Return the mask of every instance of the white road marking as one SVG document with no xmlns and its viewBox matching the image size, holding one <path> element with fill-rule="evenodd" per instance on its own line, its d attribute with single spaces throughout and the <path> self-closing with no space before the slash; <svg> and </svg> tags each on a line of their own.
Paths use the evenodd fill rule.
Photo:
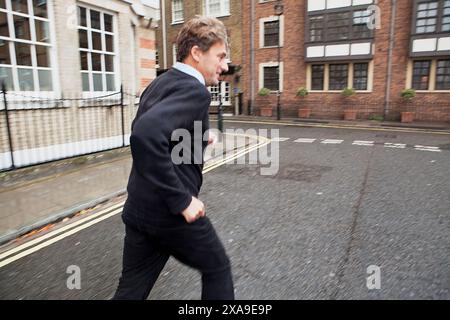
<svg viewBox="0 0 450 320">
<path fill-rule="evenodd" d="M 345 140 L 331 139 L 323 139 L 321 143 L 324 144 L 340 144 Z"/>
<path fill-rule="evenodd" d="M 21 245 L 5 252 L 0 255 L 0 268 L 52 244 L 80 231 L 106 219 L 122 212 L 125 201 L 123 201 L 108 208 L 63 227 Z M 220 166 L 266 145 L 272 142 L 271 140 L 264 137 L 245 135 L 241 136 L 254 137 L 261 141 L 256 145 L 249 147 L 221 160 L 206 166 L 202 173 L 208 172 Z"/>
<path fill-rule="evenodd" d="M 23 250 L 29 247 L 37 244 L 60 233 L 64 232 L 72 228 L 82 224 L 97 217 L 101 215 L 117 208 L 122 208 L 125 202 L 126 201 L 121 202 L 116 204 L 112 206 L 93 214 L 86 217 L 78 220 L 68 225 L 55 230 L 48 233 L 40 237 L 25 243 L 14 248 L 10 250 L 0 254 L 0 261 L 10 255 Z"/>
<path fill-rule="evenodd" d="M 271 139 L 272 141 L 277 142 L 282 142 L 287 141 L 291 138 L 280 137 L 278 138 Z"/>
<path fill-rule="evenodd" d="M 386 143 L 385 142 L 384 147 L 389 148 L 395 148 L 402 149 L 406 148 L 406 144 L 392 143 Z"/>
<path fill-rule="evenodd" d="M 352 145 L 367 146 L 374 146 L 374 141 L 363 141 L 357 140 L 353 142 Z"/>
<path fill-rule="evenodd" d="M 300 138 L 296 140 L 293 142 L 302 143 L 312 143 L 318 139 L 302 138 Z"/>
<path fill-rule="evenodd" d="M 118 209 L 91 221 L 73 229 L 56 237 L 39 244 L 31 248 L 0 262 L 0 268 L 30 254 L 50 245 L 65 238 L 86 228 L 99 222 L 115 215 L 122 212 L 122 207 Z"/>
<path fill-rule="evenodd" d="M 424 151 L 437 152 L 441 152 L 440 148 L 439 147 L 427 146 L 415 145 L 414 148 L 416 150 Z"/>
</svg>

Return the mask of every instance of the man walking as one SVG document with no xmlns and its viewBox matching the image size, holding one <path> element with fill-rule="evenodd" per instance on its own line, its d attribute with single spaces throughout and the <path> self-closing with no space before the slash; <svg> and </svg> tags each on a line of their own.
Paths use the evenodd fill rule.
<svg viewBox="0 0 450 320">
<path fill-rule="evenodd" d="M 212 97 L 205 86 L 218 84 L 220 74 L 228 70 L 226 59 L 228 47 L 226 30 L 222 22 L 214 18 L 196 17 L 185 24 L 178 34 L 177 41 L 177 62 L 171 69 L 154 80 L 143 92 L 136 117 L 133 122 L 130 143 L 133 161 L 127 189 L 128 193 L 122 216 L 126 229 L 124 244 L 122 275 L 114 299 L 146 299 L 169 257 L 172 256 L 183 263 L 200 271 L 202 276 L 202 299 L 234 299 L 234 292 L 230 262 L 222 244 L 209 220 L 205 215 L 205 206 L 198 197 L 202 182 L 203 154 L 208 142 L 200 141 L 202 154 L 199 162 L 193 146 L 189 163 L 174 164 L 171 158 L 172 151 L 176 144 L 171 139 L 172 133 L 178 129 L 188 130 L 193 138 L 194 122 L 201 121 L 202 135 L 209 129 L 208 111 Z M 192 138 L 191 143 L 200 143 Z"/>
</svg>

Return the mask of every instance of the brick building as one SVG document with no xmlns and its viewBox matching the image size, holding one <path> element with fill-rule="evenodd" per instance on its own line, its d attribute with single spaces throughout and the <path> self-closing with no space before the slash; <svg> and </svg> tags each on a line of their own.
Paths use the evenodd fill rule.
<svg viewBox="0 0 450 320">
<path fill-rule="evenodd" d="M 176 38 L 179 31 L 184 23 L 197 15 L 210 16 L 215 17 L 222 21 L 227 28 L 230 45 L 229 59 L 228 63 L 230 71 L 228 75 L 223 76 L 219 85 L 208 87 L 212 94 L 211 112 L 215 112 L 220 92 L 225 111 L 234 112 L 237 100 L 237 94 L 242 91 L 242 87 L 239 69 L 242 64 L 243 51 L 242 50 L 242 6 L 241 1 L 233 0 L 191 0 L 187 1 L 181 0 L 160 0 L 161 18 L 157 32 L 158 71 L 163 72 L 172 66 L 176 61 Z"/>
<path fill-rule="evenodd" d="M 450 0 L 301 0 L 268 1 L 256 0 L 244 0 L 243 5 L 243 35 L 244 41 L 243 80 L 245 111 L 259 115 L 267 105 L 276 115 L 277 93 L 280 89 L 281 113 L 283 117 L 298 117 L 298 109 L 311 109 L 311 117 L 337 119 L 342 118 L 345 110 L 355 110 L 359 119 L 369 119 L 378 115 L 390 120 L 399 120 L 402 111 L 412 111 L 416 120 L 435 121 L 450 121 Z M 401 98 L 401 91 L 409 88 L 416 89 L 416 97 L 408 102 Z M 355 89 L 355 95 L 345 98 L 340 92 L 347 87 Z M 299 87 L 307 88 L 309 95 L 302 97 L 295 96 Z M 258 96 L 258 90 L 264 87 L 271 89 L 270 96 Z M 279 17 L 274 11 L 274 4 L 283 3 L 283 12 Z M 281 58 L 278 65 L 278 48 Z"/>
</svg>

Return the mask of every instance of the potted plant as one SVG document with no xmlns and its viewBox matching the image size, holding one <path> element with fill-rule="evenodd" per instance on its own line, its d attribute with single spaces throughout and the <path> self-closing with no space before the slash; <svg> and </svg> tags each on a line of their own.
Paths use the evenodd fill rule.
<svg viewBox="0 0 450 320">
<path fill-rule="evenodd" d="M 298 110 L 298 116 L 301 118 L 309 118 L 311 113 L 311 108 L 304 107 L 300 107 Z M 303 98 L 307 96 L 309 93 L 307 89 L 303 87 L 299 87 L 296 93 L 296 96 Z"/>
<path fill-rule="evenodd" d="M 260 111 L 261 116 L 267 117 L 271 117 L 272 115 L 272 108 L 273 107 L 264 105 L 265 106 L 261 106 Z M 270 89 L 266 88 L 261 88 L 258 93 L 259 96 L 264 97 L 270 95 L 271 91 Z"/>
<path fill-rule="evenodd" d="M 357 116 L 357 111 L 353 109 L 344 109 L 344 120 L 356 120 Z M 342 96 L 347 99 L 348 98 L 355 95 L 356 93 L 354 89 L 353 88 L 349 88 L 347 87 L 341 91 Z"/>
<path fill-rule="evenodd" d="M 406 104 L 408 104 L 414 99 L 416 95 L 416 91 L 415 90 L 410 88 L 411 89 L 408 89 L 402 90 L 401 95 L 402 99 L 404 100 Z M 401 114 L 401 122 L 404 123 L 410 123 L 414 121 L 414 112 L 408 111 L 402 111 Z"/>
</svg>

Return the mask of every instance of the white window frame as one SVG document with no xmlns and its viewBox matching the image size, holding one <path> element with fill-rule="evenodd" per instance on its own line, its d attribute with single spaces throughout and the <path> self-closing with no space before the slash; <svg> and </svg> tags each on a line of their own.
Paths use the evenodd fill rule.
<svg viewBox="0 0 450 320">
<path fill-rule="evenodd" d="M 205 0 L 204 3 L 204 11 L 206 16 L 213 17 L 222 17 L 229 16 L 231 15 L 230 11 L 231 11 L 230 5 L 231 7 L 231 1 L 233 0 L 216 0 L 214 1 L 219 1 L 219 4 L 220 8 L 219 13 L 215 14 L 211 13 L 210 10 L 210 1 L 212 0 Z"/>
<path fill-rule="evenodd" d="M 160 68 L 159 61 L 159 51 L 157 47 L 155 50 L 155 68 L 158 69 Z"/>
<path fill-rule="evenodd" d="M 79 52 L 88 52 L 88 71 L 80 69 L 80 76 L 87 73 L 89 77 L 89 91 L 85 91 L 81 87 L 83 98 L 89 98 L 117 92 L 119 90 L 120 78 L 118 32 L 117 17 L 114 12 L 96 7 L 89 6 L 84 4 L 77 3 L 77 7 L 80 7 L 86 9 L 86 27 L 80 25 L 79 21 L 77 19 L 77 30 L 83 30 L 87 31 L 88 43 L 88 48 L 79 48 Z M 113 52 L 98 50 L 94 50 L 92 40 L 91 31 L 98 32 L 101 36 L 102 48 L 106 48 L 106 40 L 105 36 L 109 35 L 113 37 Z M 100 18 L 101 30 L 96 29 L 92 29 L 90 16 L 91 10 L 100 12 Z M 93 71 L 92 66 L 91 53 L 101 54 L 101 71 Z M 102 74 L 102 91 L 94 91 L 93 74 Z M 104 27 L 104 14 L 112 15 L 112 32 L 106 31 Z M 106 71 L 105 55 L 113 55 L 113 65 L 114 71 Z M 107 91 L 106 74 L 113 75 L 114 83 L 114 91 Z"/>
<path fill-rule="evenodd" d="M 172 24 L 176 24 L 183 23 L 184 21 L 184 1 L 182 0 L 173 0 L 171 1 L 172 15 Z M 176 17 L 177 13 L 180 13 L 181 11 L 181 18 L 178 18 Z M 178 8 L 177 6 L 178 5 L 182 8 Z"/>
<path fill-rule="evenodd" d="M 172 47 L 173 64 L 173 65 L 176 64 L 177 60 L 177 44 L 173 44 Z"/>
<path fill-rule="evenodd" d="M 11 0 L 5 0 L 6 9 L 0 8 L 0 11 L 6 14 L 7 18 L 9 37 L 0 36 L 0 39 L 8 42 L 8 48 L 10 55 L 11 64 L 1 64 L 0 66 L 11 70 L 13 89 L 8 92 L 20 92 L 20 96 L 10 95 L 7 100 L 18 101 L 30 98 L 56 98 L 59 91 L 59 87 L 58 74 L 56 64 L 56 51 L 54 28 L 54 23 L 52 7 L 52 1 L 47 1 L 47 18 L 39 17 L 34 15 L 33 1 L 29 0 L 27 2 L 28 13 L 17 12 L 12 10 Z M 31 40 L 28 40 L 15 38 L 15 32 L 13 16 L 19 16 L 27 18 L 29 22 Z M 16 43 L 30 44 L 31 66 L 25 66 L 17 65 L 15 42 Z M 33 78 L 33 91 L 21 91 L 18 76 L 18 69 L 25 69 L 32 70 Z M 36 39 L 36 29 L 35 20 L 48 23 L 48 30 L 49 42 L 38 42 Z M 51 71 L 52 91 L 47 91 L 40 90 L 39 77 L 39 70 Z M 48 48 L 49 67 L 42 67 L 37 65 L 37 58 L 36 45 L 44 46 Z M 10 105 L 15 109 L 21 106 Z"/>
<path fill-rule="evenodd" d="M 279 90 L 281 94 L 283 92 L 284 66 L 284 62 L 280 62 L 278 65 L 278 62 L 268 62 L 266 63 L 260 63 L 259 66 L 259 90 L 260 90 L 265 87 L 264 84 L 264 68 L 267 67 L 278 67 L 279 65 Z M 273 91 L 272 89 L 271 93 L 277 93 L 277 90 Z"/>
<path fill-rule="evenodd" d="M 223 98 L 222 103 L 223 101 L 223 106 L 231 106 L 231 86 L 229 82 L 225 81 L 220 81 L 219 85 L 215 86 L 209 86 L 207 87 L 210 92 L 212 92 L 216 87 L 220 87 L 217 89 L 221 90 L 219 92 L 221 93 Z M 220 101 L 216 101 L 212 100 L 210 106 L 218 106 Z M 227 90 L 228 92 L 228 99 L 226 98 L 227 96 Z"/>
<path fill-rule="evenodd" d="M 264 39 L 265 34 L 265 30 L 264 26 L 265 22 L 269 22 L 278 21 L 279 18 L 279 46 L 282 47 L 284 46 L 284 15 L 280 15 L 282 16 L 271 16 L 259 19 L 259 42 L 260 48 L 278 48 L 278 46 L 265 46 Z"/>
<path fill-rule="evenodd" d="M 348 70 L 347 87 L 353 87 L 354 70 L 353 65 L 359 63 L 368 63 L 368 69 L 367 90 L 357 90 L 354 92 L 361 93 L 373 93 L 373 82 L 374 68 L 374 64 L 373 60 L 369 61 L 363 60 L 365 61 L 356 61 L 350 62 L 346 61 L 338 62 L 314 62 L 308 63 L 306 72 L 307 76 L 307 87 L 308 91 L 318 93 L 341 93 L 342 90 L 329 90 L 329 64 L 348 64 Z M 324 65 L 324 83 L 323 90 L 312 90 L 312 65 Z"/>
</svg>

